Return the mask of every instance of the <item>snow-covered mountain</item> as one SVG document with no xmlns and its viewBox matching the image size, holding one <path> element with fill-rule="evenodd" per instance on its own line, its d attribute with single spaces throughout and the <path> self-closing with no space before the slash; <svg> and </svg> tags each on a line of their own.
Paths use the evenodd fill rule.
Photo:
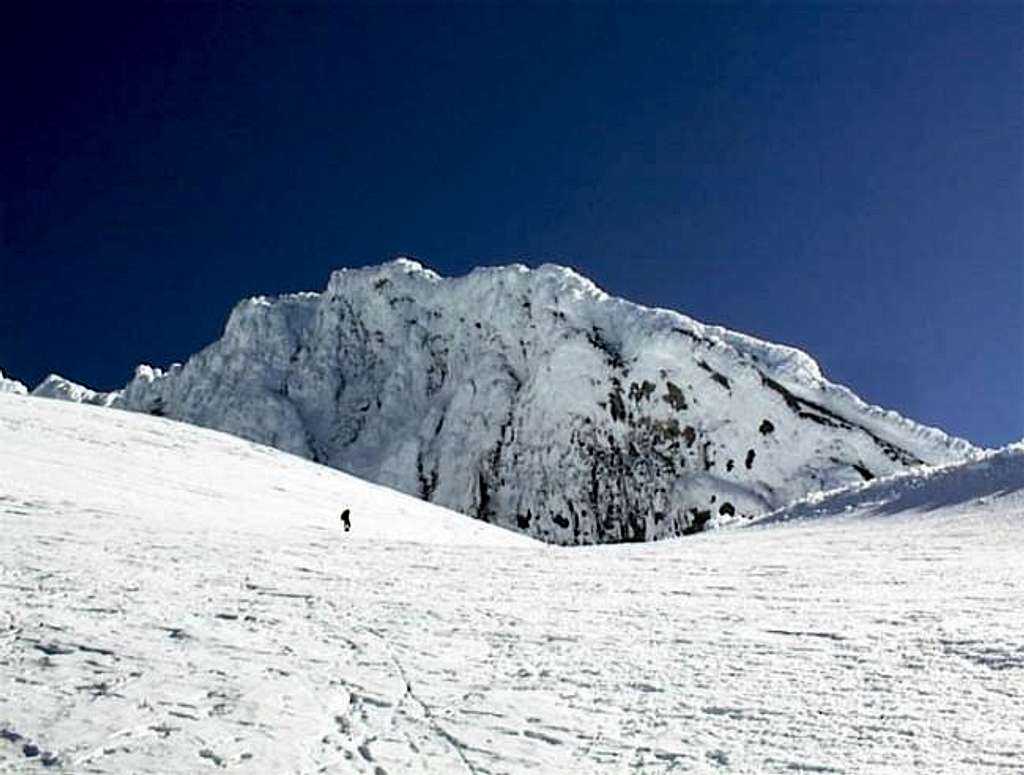
<svg viewBox="0 0 1024 775">
<path fill-rule="evenodd" d="M 111 406 L 117 399 L 119 394 L 115 392 L 104 393 L 95 391 L 55 374 L 50 374 L 32 391 L 32 395 L 36 397 L 51 398 L 79 403 L 91 404 L 101 406 Z"/>
<path fill-rule="evenodd" d="M 380 266 L 334 272 L 324 292 L 248 299 L 233 309 L 221 340 L 165 372 L 143 365 L 123 391 L 100 395 L 52 377 L 35 394 L 106 404 L 195 423 L 265 443 L 496 524 L 561 544 L 651 540 L 695 532 L 710 522 L 759 515 L 805 495 L 915 466 L 954 462 L 977 452 L 970 444 L 864 403 L 847 389 L 824 380 L 815 362 L 804 353 L 609 296 L 570 269 L 552 265 L 485 268 L 448 280 L 410 260 L 401 259 Z"/>
<path fill-rule="evenodd" d="M 9 393 L 17 395 L 26 395 L 28 391 L 25 385 L 18 381 L 7 377 L 0 370 L 0 393 Z"/>
<path fill-rule="evenodd" d="M 0 772 L 182 775 L 223 770 L 242 773 L 622 773 L 961 773 L 1014 772 L 1023 760 L 1020 605 L 1024 591 L 1024 449 L 1010 449 L 964 464 L 874 482 L 751 525 L 656 544 L 567 548 L 547 545 L 230 435 L 141 414 L 0 394 Z M 343 532 L 337 514 L 345 505 L 353 509 L 352 532 Z"/>
</svg>

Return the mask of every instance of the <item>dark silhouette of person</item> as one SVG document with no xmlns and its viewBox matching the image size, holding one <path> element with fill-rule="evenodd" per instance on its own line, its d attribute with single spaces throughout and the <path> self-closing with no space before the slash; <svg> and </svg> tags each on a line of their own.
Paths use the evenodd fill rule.
<svg viewBox="0 0 1024 775">
<path fill-rule="evenodd" d="M 345 509 L 340 516 L 341 522 L 343 523 L 345 532 L 350 531 L 351 527 L 350 513 L 349 509 Z"/>
</svg>

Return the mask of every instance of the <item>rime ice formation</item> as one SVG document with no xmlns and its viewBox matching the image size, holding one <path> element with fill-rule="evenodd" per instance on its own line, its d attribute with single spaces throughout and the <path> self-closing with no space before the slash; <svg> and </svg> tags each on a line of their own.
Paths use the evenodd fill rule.
<svg viewBox="0 0 1024 775">
<path fill-rule="evenodd" d="M 5 376 L 0 370 L 0 393 L 9 393 L 17 395 L 26 395 L 28 391 L 25 385 L 18 381 Z"/>
<path fill-rule="evenodd" d="M 957 461 L 976 452 L 968 443 L 865 403 L 845 388 L 824 380 L 815 361 L 800 351 L 697 322 L 675 312 L 648 308 L 609 296 L 572 270 L 554 265 L 483 268 L 448 280 L 410 260 L 400 259 L 380 266 L 333 272 L 325 292 L 251 298 L 234 307 L 221 340 L 165 372 L 142 365 L 125 389 L 102 399 L 117 406 L 227 431 L 343 470 L 489 522 L 562 544 L 653 540 L 700 531 L 707 524 L 763 514 L 804 495 L 916 466 Z"/>
<path fill-rule="evenodd" d="M 969 461 L 902 471 L 886 477 L 827 492 L 813 493 L 757 520 L 753 526 L 767 526 L 779 523 L 845 516 L 855 513 L 871 516 L 941 513 L 957 514 L 967 511 L 982 511 L 997 505 L 991 510 L 1010 512 L 1013 508 L 1008 504 L 1024 504 L 1024 440 L 997 450 L 988 450 Z"/>
<path fill-rule="evenodd" d="M 111 406 L 118 397 L 118 392 L 104 393 L 94 391 L 82 385 L 78 384 L 56 374 L 50 374 L 31 392 L 31 396 L 55 399 L 101 406 Z"/>
</svg>

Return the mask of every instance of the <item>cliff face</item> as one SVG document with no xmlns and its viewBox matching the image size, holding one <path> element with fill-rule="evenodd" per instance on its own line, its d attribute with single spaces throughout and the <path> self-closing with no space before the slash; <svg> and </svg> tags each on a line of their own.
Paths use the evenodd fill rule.
<svg viewBox="0 0 1024 775">
<path fill-rule="evenodd" d="M 460 278 L 443 279 L 412 261 L 400 260 L 376 268 L 335 271 L 325 292 L 250 299 L 235 307 L 221 339 L 167 373 L 141 366 L 132 382 L 111 400 L 114 406 L 162 415 L 229 432 L 286 450 L 482 519 L 553 542 L 571 544 L 659 539 L 694 532 L 711 522 L 761 514 L 803 495 L 925 463 L 945 463 L 974 454 L 970 444 L 863 403 L 847 389 L 824 381 L 814 361 L 801 352 L 698 323 L 676 313 L 645 308 L 604 294 L 586 279 L 560 266 L 484 268 Z"/>
</svg>

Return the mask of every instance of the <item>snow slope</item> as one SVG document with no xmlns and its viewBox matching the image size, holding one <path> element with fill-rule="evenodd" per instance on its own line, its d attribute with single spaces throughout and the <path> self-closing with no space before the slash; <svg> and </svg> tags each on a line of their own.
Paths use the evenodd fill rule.
<svg viewBox="0 0 1024 775">
<path fill-rule="evenodd" d="M 968 486 L 958 488 L 954 469 L 942 474 L 942 498 L 925 498 L 910 512 L 878 511 L 874 493 L 831 516 L 704 533 L 682 541 L 576 548 L 540 544 L 262 447 L 179 423 L 105 409 L 0 394 L 0 773 L 161 773 L 615 773 L 947 773 L 1019 771 L 1024 755 L 1024 649 L 1020 637 L 1024 544 L 1023 470 L 1019 451 L 988 460 L 997 486 L 976 487 L 984 461 L 967 470 Z M 354 532 L 341 533 L 336 514 L 342 503 L 354 507 Z"/>
<path fill-rule="evenodd" d="M 350 508 L 361 538 L 368 540 L 413 541 L 420 543 L 533 544 L 531 540 L 348 475 L 230 435 L 164 419 L 70 405 L 50 406 L 48 401 L 4 398 L 0 415 L 4 464 L 0 471 L 0 484 L 8 500 L 38 497 L 44 492 L 51 507 L 68 502 L 91 513 L 123 515 L 137 524 L 141 516 L 166 523 L 167 529 L 185 531 L 262 531 L 275 536 L 303 521 L 314 520 L 334 528 L 342 508 Z"/>
<path fill-rule="evenodd" d="M 822 377 L 815 362 L 802 352 L 610 297 L 581 275 L 561 266 L 484 268 L 448 280 L 406 259 L 379 266 L 333 273 L 325 292 L 248 299 L 234 308 L 221 339 L 166 373 L 144 365 L 124 390 L 101 395 L 54 377 L 35 394 L 114 405 L 217 428 L 312 459 L 459 511 L 554 543 L 573 544 L 660 539 L 696 531 L 709 522 L 762 514 L 801 496 L 926 463 L 953 463 L 977 452 L 969 444 L 870 405 Z"/>
<path fill-rule="evenodd" d="M 782 522 L 855 514 L 876 516 L 941 512 L 948 517 L 983 509 L 996 502 L 1001 511 L 1015 513 L 1024 510 L 1024 441 L 997 450 L 993 450 L 965 463 L 919 469 L 900 473 L 878 480 L 832 491 L 813 494 L 758 520 L 757 525 L 768 526 Z"/>
</svg>

